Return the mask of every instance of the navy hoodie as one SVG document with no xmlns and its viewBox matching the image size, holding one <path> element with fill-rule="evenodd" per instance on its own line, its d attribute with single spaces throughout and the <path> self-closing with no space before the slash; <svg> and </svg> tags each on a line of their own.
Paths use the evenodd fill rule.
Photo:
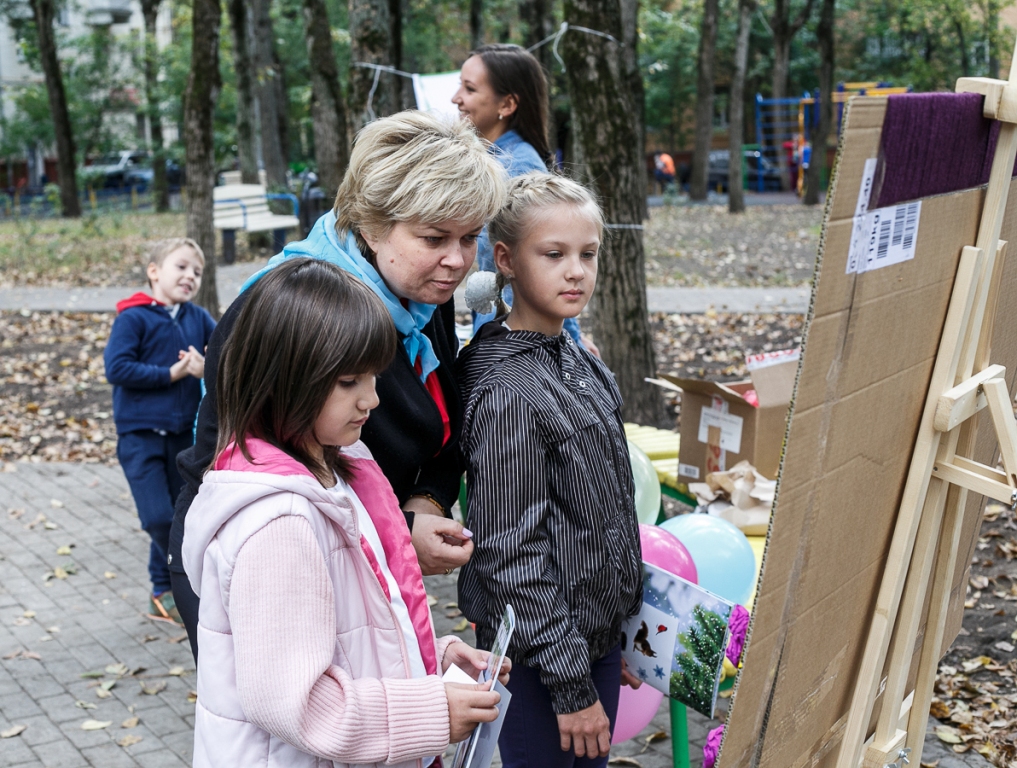
<svg viewBox="0 0 1017 768">
<path fill-rule="evenodd" d="M 120 312 L 114 322 L 104 353 L 106 379 L 113 385 L 113 411 L 118 434 L 142 430 L 161 430 L 178 433 L 191 430 L 201 398 L 200 380 L 191 375 L 171 383 L 170 367 L 178 361 L 180 351 L 192 346 L 203 353 L 216 323 L 206 310 L 190 303 L 182 303 L 174 319 L 165 308 L 143 293 L 117 304 Z"/>
</svg>

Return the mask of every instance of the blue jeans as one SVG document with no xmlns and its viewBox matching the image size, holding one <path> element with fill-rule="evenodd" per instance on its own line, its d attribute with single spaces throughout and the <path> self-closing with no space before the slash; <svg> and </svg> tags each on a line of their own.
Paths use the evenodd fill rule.
<svg viewBox="0 0 1017 768">
<path fill-rule="evenodd" d="M 176 467 L 176 455 L 193 444 L 193 433 L 189 430 L 183 433 L 162 435 L 153 430 L 142 430 L 118 435 L 117 456 L 129 484 L 142 527 L 150 535 L 149 573 L 155 595 L 172 589 L 167 562 L 170 529 L 173 518 L 175 501 L 184 483 Z"/>
<path fill-rule="evenodd" d="M 556 713 L 553 709 L 549 689 L 540 681 L 537 669 L 513 663 L 508 688 L 513 695 L 499 739 L 499 748 L 504 768 L 604 768 L 609 758 L 577 758 L 573 750 L 562 751 Z M 621 650 L 620 645 L 591 665 L 591 674 L 601 703 L 610 721 L 612 734 L 616 718 L 621 684 Z"/>
</svg>

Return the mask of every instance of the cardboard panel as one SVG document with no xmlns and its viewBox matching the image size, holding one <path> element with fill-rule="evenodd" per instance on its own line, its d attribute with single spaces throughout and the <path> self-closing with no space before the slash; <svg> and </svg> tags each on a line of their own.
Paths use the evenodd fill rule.
<svg viewBox="0 0 1017 768">
<path fill-rule="evenodd" d="M 853 99 L 848 110 L 824 222 L 819 261 L 771 525 L 742 672 L 738 679 L 719 762 L 720 768 L 825 768 L 834 764 L 887 555 L 962 247 L 975 242 L 984 190 L 970 190 L 922 200 L 915 259 L 869 273 L 845 275 L 852 225 L 866 159 L 878 156 L 885 98 Z M 1017 328 L 1005 319 L 1017 316 L 1017 292 L 1002 292 L 991 360 L 1006 366 L 1011 383 L 1017 371 Z M 948 626 L 948 643 L 956 636 L 966 573 L 983 502 L 973 497 L 968 503 L 969 526 L 955 580 L 955 610 Z M 1002 284 L 1014 285 L 1017 277 L 1017 191 L 1012 191 L 1002 238 L 1015 243 Z M 990 462 L 996 445 L 983 428 L 976 458 Z"/>
</svg>

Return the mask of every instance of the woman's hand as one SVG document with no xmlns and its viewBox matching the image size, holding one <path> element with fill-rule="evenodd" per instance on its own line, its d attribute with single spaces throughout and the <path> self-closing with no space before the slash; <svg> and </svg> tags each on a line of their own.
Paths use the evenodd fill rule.
<svg viewBox="0 0 1017 768">
<path fill-rule="evenodd" d="M 433 505 L 425 500 L 412 498 L 404 504 L 403 510 L 415 512 L 411 536 L 411 540 L 423 574 L 428 575 L 441 574 L 466 564 L 472 555 L 474 546 L 464 527 L 456 521 L 433 514 L 421 513 L 412 503 L 416 501 L 433 509 Z M 453 545 L 450 541 L 458 542 Z"/>
<path fill-rule="evenodd" d="M 457 743 L 467 738 L 478 723 L 492 722 L 498 718 L 497 704 L 501 697 L 497 692 L 484 690 L 479 686 L 473 686 L 446 682 L 445 687 L 449 711 L 450 743 Z"/>
<path fill-rule="evenodd" d="M 641 687 L 644 682 L 628 671 L 626 659 L 622 658 L 621 684 L 626 685 L 635 690 Z"/>
<path fill-rule="evenodd" d="M 574 713 L 557 715 L 561 741 L 561 750 L 567 751 L 572 747 L 577 757 L 588 757 L 593 758 L 607 756 L 610 752 L 610 722 L 599 700 L 591 706 Z"/>
<path fill-rule="evenodd" d="M 443 673 L 453 663 L 474 679 L 478 679 L 482 671 L 488 669 L 491 657 L 491 652 L 475 648 L 464 642 L 453 642 L 447 648 L 442 663 Z M 505 656 L 499 674 L 498 680 L 503 686 L 507 686 L 510 678 L 511 660 Z M 488 687 L 493 690 L 493 684 Z"/>
</svg>

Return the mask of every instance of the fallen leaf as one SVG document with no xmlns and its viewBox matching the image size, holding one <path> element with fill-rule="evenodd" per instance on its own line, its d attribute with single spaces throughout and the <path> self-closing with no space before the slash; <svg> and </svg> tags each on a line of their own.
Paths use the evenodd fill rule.
<svg viewBox="0 0 1017 768">
<path fill-rule="evenodd" d="M 167 639 L 167 642 L 176 644 L 188 639 L 188 635 L 184 632 L 183 634 Z"/>
<path fill-rule="evenodd" d="M 140 682 L 142 693 L 149 695 L 155 695 L 166 689 L 167 685 L 166 681 L 163 680 L 159 681 L 155 681 L 150 683 Z"/>
<path fill-rule="evenodd" d="M 121 724 L 121 728 L 128 729 L 136 727 L 139 723 L 139 717 L 135 716 L 124 720 Z"/>
<path fill-rule="evenodd" d="M 458 633 L 466 630 L 469 626 L 469 621 L 465 618 L 464 618 L 453 627 L 453 631 Z"/>
<path fill-rule="evenodd" d="M 935 735 L 942 741 L 949 744 L 961 744 L 962 740 L 955 729 L 944 726 L 940 726 L 935 731 Z"/>
<path fill-rule="evenodd" d="M 101 688 L 97 688 L 96 691 L 96 697 L 102 699 L 106 699 L 112 697 L 112 695 L 109 690 Z"/>
<path fill-rule="evenodd" d="M 56 625 L 46 628 L 47 633 L 55 634 L 60 632 L 60 628 Z"/>
<path fill-rule="evenodd" d="M 134 734 L 128 734 L 117 741 L 117 744 L 122 747 L 129 747 L 142 741 L 144 737 Z"/>
<path fill-rule="evenodd" d="M 448 609 L 454 608 L 458 608 L 458 606 L 457 602 L 452 601 L 454 602 L 449 602 L 444 605 L 443 608 Z"/>
<path fill-rule="evenodd" d="M 642 764 L 637 760 L 635 758 L 622 756 L 611 757 L 608 762 L 609 765 L 617 765 L 630 766 L 633 768 L 642 768 Z"/>
<path fill-rule="evenodd" d="M 462 616 L 462 611 L 457 608 L 445 612 L 446 617 L 450 619 L 455 618 Z"/>
<path fill-rule="evenodd" d="M 63 508 L 65 504 L 61 501 L 56 499 L 51 499 L 50 504 L 52 508 Z"/>
<path fill-rule="evenodd" d="M 35 526 L 45 522 L 46 520 L 46 516 L 40 512 L 37 517 L 33 521 L 29 523 L 24 526 L 28 529 L 33 529 Z"/>
<path fill-rule="evenodd" d="M 60 547 L 56 550 L 56 554 L 63 556 L 67 556 L 71 555 L 71 549 L 75 545 L 71 544 L 69 545 L 65 545 Z"/>
<path fill-rule="evenodd" d="M 14 508 L 8 508 L 8 515 L 9 519 L 18 519 L 24 515 L 25 511 L 24 509 Z"/>
<path fill-rule="evenodd" d="M 950 717 L 950 708 L 942 701 L 938 699 L 934 699 L 930 705 L 930 714 L 937 719 L 943 720 Z"/>
<path fill-rule="evenodd" d="M 124 663 L 117 663 L 106 666 L 105 670 L 106 673 L 120 676 L 124 676 L 129 672 L 129 668 Z"/>
<path fill-rule="evenodd" d="M 994 647 L 1007 653 L 1013 652 L 1015 648 L 1014 644 L 1004 641 L 1000 641 L 995 644 Z"/>
<path fill-rule="evenodd" d="M 0 732 L 0 738 L 4 739 L 11 738 L 20 734 L 26 730 L 28 726 L 24 724 L 18 724 Z"/>
<path fill-rule="evenodd" d="M 75 706 L 82 709 L 95 709 L 98 707 L 94 704 L 80 700 L 75 701 Z"/>
<path fill-rule="evenodd" d="M 79 677 L 86 679 L 95 679 L 100 678 L 104 676 L 104 672 L 100 671 L 89 671 L 89 672 L 80 673 Z"/>
<path fill-rule="evenodd" d="M 99 686 L 101 690 L 108 691 L 112 690 L 117 684 L 117 680 L 108 680 L 102 682 Z"/>
<path fill-rule="evenodd" d="M 49 530 L 55 530 L 59 527 L 56 524 L 50 521 L 45 521 L 43 524 L 44 529 Z"/>
<path fill-rule="evenodd" d="M 115 579 L 118 575 L 114 572 L 110 571 L 105 571 L 103 576 L 107 579 Z"/>
<path fill-rule="evenodd" d="M 187 702 L 190 703 L 197 703 L 197 692 L 193 690 L 188 691 Z"/>
<path fill-rule="evenodd" d="M 427 597 L 428 607 L 432 607 L 437 604 L 438 598 L 428 594 Z"/>
<path fill-rule="evenodd" d="M 648 749 L 650 745 L 659 741 L 665 740 L 669 737 L 666 731 L 657 731 L 645 737 L 643 746 L 639 754 L 645 753 Z"/>
<path fill-rule="evenodd" d="M 186 673 L 184 667 L 180 666 L 176 666 L 168 670 L 168 675 L 173 676 L 182 676 Z"/>
<path fill-rule="evenodd" d="M 112 721 L 101 721 L 90 719 L 83 722 L 80 726 L 82 730 L 91 731 L 104 729 L 112 725 Z"/>
<path fill-rule="evenodd" d="M 36 612 L 32 610 L 25 610 L 22 614 L 24 618 L 29 619 L 33 618 L 36 616 Z"/>
<path fill-rule="evenodd" d="M 29 619 L 22 617 L 18 617 L 13 620 L 13 624 L 16 626 L 28 626 L 32 623 Z"/>
<path fill-rule="evenodd" d="M 938 768 L 940 761 L 941 760 L 937 760 L 933 762 L 924 762 L 924 761 L 920 764 L 922 768 Z"/>
</svg>

